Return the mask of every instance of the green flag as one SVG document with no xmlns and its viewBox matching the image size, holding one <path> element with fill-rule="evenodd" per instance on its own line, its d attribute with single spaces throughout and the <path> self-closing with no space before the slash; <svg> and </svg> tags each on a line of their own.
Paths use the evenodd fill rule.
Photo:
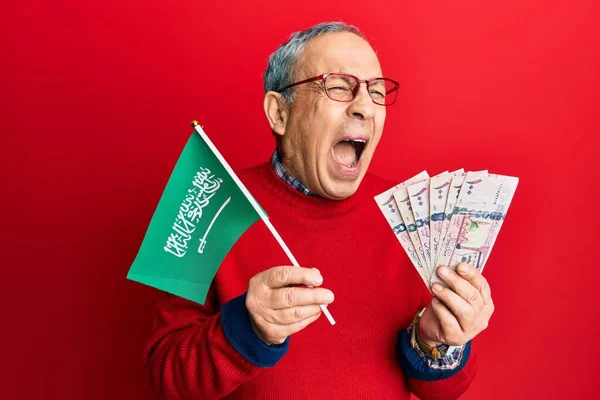
<svg viewBox="0 0 600 400">
<path fill-rule="evenodd" d="M 202 304 L 205 300 L 210 285 L 226 254 L 242 234 L 261 217 L 266 221 L 266 216 L 197 123 L 196 130 L 189 139 L 178 160 L 152 218 L 138 253 L 129 271 L 127 278 Z"/>
</svg>

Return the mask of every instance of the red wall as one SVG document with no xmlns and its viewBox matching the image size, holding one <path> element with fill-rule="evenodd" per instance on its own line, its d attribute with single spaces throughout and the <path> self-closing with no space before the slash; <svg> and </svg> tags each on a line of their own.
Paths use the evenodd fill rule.
<svg viewBox="0 0 600 400">
<path fill-rule="evenodd" d="M 598 243 L 598 153 L 594 143 L 599 132 L 600 54 L 599 9 L 596 1 L 401 1 L 289 2 L 250 6 L 246 2 L 134 1 L 13 2 L 2 6 L 1 94 L 1 244 L 2 284 L 1 375 L 2 399 L 151 399 L 141 361 L 141 345 L 149 333 L 154 303 L 162 294 L 124 279 L 171 169 L 191 131 L 189 121 L 197 118 L 235 168 L 263 162 L 274 147 L 262 109 L 261 76 L 267 56 L 292 32 L 323 20 L 342 19 L 361 27 L 377 50 L 386 75 L 402 82 L 400 101 L 388 111 L 387 126 L 371 170 L 398 182 L 425 168 L 434 173 L 447 169 L 485 169 L 521 177 L 520 185 L 485 274 L 491 283 L 497 308 L 489 329 L 476 340 L 482 367 L 465 399 L 554 399 L 594 397 L 598 360 Z"/>
</svg>

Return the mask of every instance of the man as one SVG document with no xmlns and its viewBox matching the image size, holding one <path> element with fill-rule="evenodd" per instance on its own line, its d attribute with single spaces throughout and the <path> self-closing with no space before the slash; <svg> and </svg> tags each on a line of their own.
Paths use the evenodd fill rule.
<svg viewBox="0 0 600 400">
<path fill-rule="evenodd" d="M 377 208 L 373 196 L 394 185 L 366 172 L 383 130 L 387 106 L 394 104 L 398 83 L 383 76 L 376 54 L 356 28 L 340 23 L 325 23 L 295 34 L 271 56 L 265 75 L 264 110 L 278 146 L 269 163 L 239 172 L 239 176 L 264 209 L 304 269 L 291 266 L 262 223 L 254 224 L 232 248 L 215 277 L 204 307 L 176 297 L 159 304 L 156 329 L 147 346 L 145 361 L 156 389 L 169 399 L 408 399 L 411 391 L 423 399 L 454 399 L 465 391 L 474 377 L 476 366 L 469 341 L 486 327 L 494 308 L 486 280 L 472 266 L 462 265 L 459 273 L 441 267 L 437 272 L 449 287 L 434 286 L 432 299 Z M 332 304 L 335 296 L 337 306 L 330 307 L 338 323 L 333 327 L 321 315 L 319 304 Z"/>
</svg>

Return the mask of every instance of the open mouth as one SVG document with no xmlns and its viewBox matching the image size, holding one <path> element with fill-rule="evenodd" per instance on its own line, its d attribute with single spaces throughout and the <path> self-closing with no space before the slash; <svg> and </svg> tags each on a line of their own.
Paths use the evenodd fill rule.
<svg viewBox="0 0 600 400">
<path fill-rule="evenodd" d="M 358 163 L 366 145 L 367 141 L 363 139 L 347 139 L 339 142 L 334 146 L 333 151 L 335 157 L 337 161 L 341 164 L 350 168 L 355 167 Z"/>
</svg>

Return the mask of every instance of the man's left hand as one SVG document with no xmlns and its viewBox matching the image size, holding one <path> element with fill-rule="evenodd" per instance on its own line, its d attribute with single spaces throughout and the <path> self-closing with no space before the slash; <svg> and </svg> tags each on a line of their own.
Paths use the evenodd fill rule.
<svg viewBox="0 0 600 400">
<path fill-rule="evenodd" d="M 434 297 L 420 319 L 418 335 L 420 339 L 430 346 L 434 347 L 442 344 L 451 345 L 463 345 L 487 328 L 490 319 L 494 311 L 494 306 L 491 296 L 491 291 L 487 281 L 476 268 L 468 264 L 462 263 L 457 266 L 456 272 L 449 268 L 443 266 L 438 268 L 437 274 L 447 284 L 448 289 L 437 283 L 432 286 Z"/>
</svg>

